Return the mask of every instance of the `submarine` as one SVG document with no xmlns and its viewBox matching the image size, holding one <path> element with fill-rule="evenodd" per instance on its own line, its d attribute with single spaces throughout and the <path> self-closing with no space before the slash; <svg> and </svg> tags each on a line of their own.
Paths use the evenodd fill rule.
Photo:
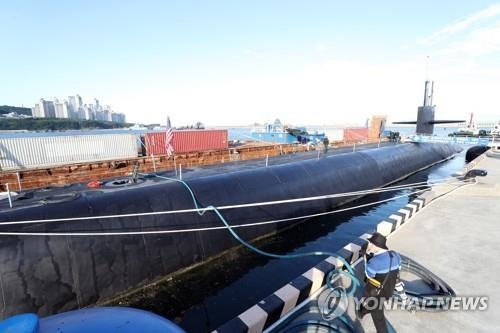
<svg viewBox="0 0 500 333">
<path fill-rule="evenodd" d="M 383 187 L 449 158 L 460 151 L 461 147 L 451 144 L 427 143 L 406 143 L 381 148 L 329 156 L 319 159 L 299 161 L 257 169 L 223 173 L 182 181 L 151 175 L 138 175 L 136 182 L 109 181 L 99 188 L 88 188 L 80 184 L 25 193 L 12 198 L 12 207 L 4 200 L 0 200 L 0 287 L 1 317 L 5 318 L 23 312 L 46 316 L 94 305 L 158 280 L 175 272 L 229 251 L 240 244 L 230 234 L 213 207 L 242 238 L 248 241 L 278 232 L 306 220 L 307 216 L 330 211 L 363 195 L 360 191 Z M 336 195 L 350 192 L 348 196 Z"/>
</svg>

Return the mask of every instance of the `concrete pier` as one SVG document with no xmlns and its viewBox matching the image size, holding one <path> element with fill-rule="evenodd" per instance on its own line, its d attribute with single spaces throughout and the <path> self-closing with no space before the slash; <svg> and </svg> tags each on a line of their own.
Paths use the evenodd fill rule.
<svg viewBox="0 0 500 333">
<path fill-rule="evenodd" d="M 500 158 L 493 157 L 493 153 L 488 153 L 476 164 L 475 169 L 485 169 L 489 174 L 485 177 L 476 177 L 477 183 L 462 187 L 433 201 L 388 238 L 388 244 L 390 248 L 408 256 L 428 268 L 445 281 L 455 290 L 457 297 L 466 296 L 488 296 L 488 309 L 484 311 L 458 310 L 435 312 L 418 311 L 413 313 L 400 310 L 386 311 L 386 316 L 397 332 L 498 332 L 500 325 L 500 261 L 498 257 L 500 236 Z M 366 332 L 375 332 L 370 315 L 361 320 Z M 436 188 L 436 196 L 440 195 L 439 191 L 447 190 Z"/>
</svg>

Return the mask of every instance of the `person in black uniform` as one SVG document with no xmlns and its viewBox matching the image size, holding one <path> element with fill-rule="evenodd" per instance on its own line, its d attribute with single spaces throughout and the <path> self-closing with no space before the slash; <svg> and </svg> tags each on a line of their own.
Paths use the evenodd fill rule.
<svg viewBox="0 0 500 333">
<path fill-rule="evenodd" d="M 329 142 L 329 140 L 327 136 L 325 136 L 323 140 L 324 149 L 324 153 L 326 154 L 328 150 Z"/>
<path fill-rule="evenodd" d="M 394 289 L 398 276 L 401 264 L 401 259 L 398 253 L 393 251 L 389 251 L 386 245 L 386 237 L 376 231 L 368 240 L 368 244 L 365 255 L 365 279 L 366 283 L 362 299 L 356 309 L 356 314 L 359 320 L 368 313 L 371 313 L 373 322 L 378 333 L 388 332 L 387 323 L 384 314 L 383 302 L 392 297 Z"/>
</svg>

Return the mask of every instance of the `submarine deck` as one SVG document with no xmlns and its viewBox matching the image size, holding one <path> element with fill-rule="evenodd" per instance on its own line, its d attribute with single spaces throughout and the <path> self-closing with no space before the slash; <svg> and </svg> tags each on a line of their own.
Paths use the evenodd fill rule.
<svg viewBox="0 0 500 333">
<path fill-rule="evenodd" d="M 460 188 L 432 202 L 430 206 L 422 210 L 388 239 L 388 247 L 406 255 L 427 267 L 450 285 L 458 296 L 488 296 L 488 309 L 483 311 L 466 311 L 462 310 L 439 312 L 418 311 L 413 313 L 400 310 L 386 312 L 386 316 L 397 332 L 496 332 L 500 326 L 500 290 L 499 286 L 500 262 L 497 258 L 500 235 L 500 159 L 484 155 L 474 168 L 487 170 L 487 177 L 477 177 L 477 184 Z M 363 317 L 362 323 L 366 333 L 375 331 L 370 315 Z"/>
<path fill-rule="evenodd" d="M 368 143 L 359 145 L 335 148 L 330 147 L 326 154 L 322 149 L 296 153 L 279 156 L 273 156 L 268 158 L 268 166 L 283 164 L 305 160 L 320 158 L 341 154 L 353 152 L 353 150 L 360 151 L 377 148 L 378 146 L 383 147 L 399 144 L 392 142 L 381 142 L 380 144 L 376 143 Z M 214 175 L 222 173 L 234 172 L 239 171 L 258 168 L 262 167 L 266 165 L 266 158 L 262 158 L 258 159 L 255 159 L 225 163 L 185 168 L 182 169 L 182 178 L 185 179 L 195 178 Z M 160 174 L 170 177 L 176 177 L 176 171 L 172 170 Z"/>
</svg>

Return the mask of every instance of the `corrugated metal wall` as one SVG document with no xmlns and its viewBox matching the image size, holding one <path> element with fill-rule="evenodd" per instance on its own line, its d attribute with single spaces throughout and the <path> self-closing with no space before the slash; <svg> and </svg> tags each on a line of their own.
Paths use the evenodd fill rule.
<svg viewBox="0 0 500 333">
<path fill-rule="evenodd" d="M 0 166 L 1 170 L 15 170 L 53 166 L 74 163 L 82 163 L 108 160 L 127 159 L 137 157 L 137 140 L 135 134 L 108 134 L 104 135 L 51 136 L 45 137 L 29 137 L 0 139 Z"/>
<path fill-rule="evenodd" d="M 174 153 L 181 153 L 197 151 L 228 149 L 228 130 L 182 130 L 180 131 L 174 131 L 173 134 L 172 144 L 174 148 Z M 145 134 L 145 142 L 147 155 L 166 155 L 165 136 L 165 132 L 151 132 Z"/>
</svg>

